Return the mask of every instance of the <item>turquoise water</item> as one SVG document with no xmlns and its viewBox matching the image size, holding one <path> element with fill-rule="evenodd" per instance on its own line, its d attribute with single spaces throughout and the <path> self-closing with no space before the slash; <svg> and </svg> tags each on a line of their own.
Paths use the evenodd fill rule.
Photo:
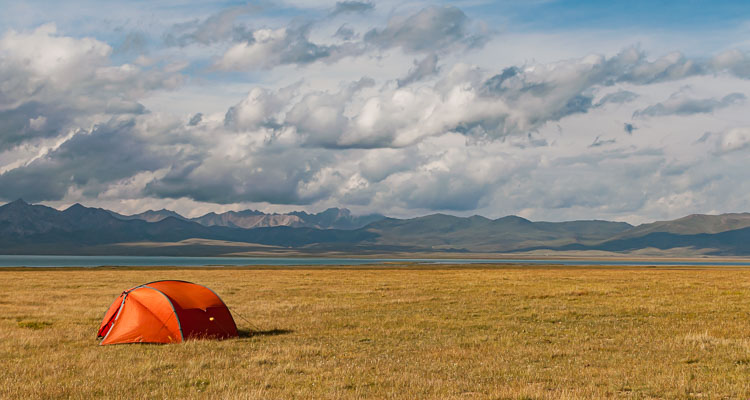
<svg viewBox="0 0 750 400">
<path fill-rule="evenodd" d="M 524 259 L 425 259 L 421 258 L 405 259 L 379 258 L 321 258 L 311 257 L 289 258 L 218 257 L 175 257 L 143 256 L 50 256 L 28 255 L 0 255 L 0 267 L 86 267 L 109 266 L 252 266 L 262 265 L 283 266 L 294 266 L 309 265 L 313 266 L 336 265 L 354 265 L 377 264 L 392 262 L 413 262 L 429 264 L 474 264 L 478 263 L 503 264 L 513 264 L 517 263 L 530 264 L 585 265 L 632 266 L 707 266 L 711 265 L 728 266 L 750 266 L 750 261 L 730 261 L 714 260 L 681 262 L 665 260 L 643 261 L 619 260 Z"/>
</svg>

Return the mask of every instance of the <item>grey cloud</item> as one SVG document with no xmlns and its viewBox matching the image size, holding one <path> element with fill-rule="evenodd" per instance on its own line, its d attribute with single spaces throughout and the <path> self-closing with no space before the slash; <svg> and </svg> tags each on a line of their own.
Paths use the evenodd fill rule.
<svg viewBox="0 0 750 400">
<path fill-rule="evenodd" d="M 416 150 L 411 148 L 403 149 L 384 149 L 371 149 L 367 153 L 357 165 L 361 175 L 371 183 L 377 183 L 382 181 L 392 175 L 399 172 L 411 170 L 419 164 L 419 156 Z"/>
<path fill-rule="evenodd" d="M 279 152 L 258 152 L 251 155 L 242 163 L 227 163 L 225 159 L 207 158 L 181 166 L 174 166 L 165 177 L 151 182 L 144 189 L 145 194 L 156 197 L 185 198 L 201 201 L 225 204 L 250 201 L 277 204 L 310 204 L 331 194 L 335 187 L 322 183 L 320 189 L 309 193 L 304 190 L 305 186 L 315 181 L 317 173 L 332 162 L 334 156 L 331 152 L 311 151 L 309 149 L 291 148 Z"/>
<path fill-rule="evenodd" d="M 374 29 L 366 33 L 363 39 L 367 43 L 373 44 L 381 48 L 387 48 L 400 47 L 407 51 L 414 52 L 436 52 L 458 46 L 471 48 L 481 46 L 490 36 L 485 32 L 472 30 L 471 21 L 460 9 L 450 6 L 439 7 L 432 6 L 423 9 L 415 14 L 406 17 L 400 16 L 395 16 L 390 19 L 386 27 L 380 30 Z"/>
<path fill-rule="evenodd" d="M 271 130 L 274 138 L 281 130 L 292 129 L 305 146 L 331 148 L 359 148 L 404 147 L 446 132 L 458 132 L 473 140 L 504 140 L 509 137 L 521 138 L 535 132 L 548 123 L 558 121 L 573 115 L 586 113 L 605 104 L 632 101 L 636 95 L 623 89 L 604 96 L 594 103 L 595 93 L 602 88 L 622 82 L 639 85 L 688 76 L 697 71 L 692 62 L 677 54 L 671 54 L 651 61 L 641 52 L 629 47 L 613 57 L 590 56 L 580 60 L 569 60 L 551 64 L 528 67 L 510 66 L 491 76 L 476 68 L 456 67 L 445 74 L 431 86 L 410 87 L 408 83 L 436 71 L 437 55 L 431 54 L 417 63 L 407 76 L 396 82 L 396 87 L 384 85 L 366 98 L 358 96 L 359 90 L 346 89 L 335 93 L 319 91 L 280 96 L 281 92 L 268 91 L 250 103 L 233 107 L 227 115 L 227 127 L 243 120 L 235 129 L 254 129 L 260 127 Z M 738 92 L 707 104 L 714 108 L 728 106 L 744 99 Z M 673 111 L 686 114 L 706 104 L 679 101 Z M 532 147 L 549 145 L 543 138 L 525 141 L 514 140 L 513 145 Z M 631 135 L 636 126 L 631 123 L 623 125 L 625 132 Z M 594 147 L 608 143 L 600 140 Z"/>
<path fill-rule="evenodd" d="M 442 210 L 463 211 L 476 209 L 483 198 L 489 194 L 493 187 L 489 182 L 477 182 L 469 180 L 459 174 L 440 171 L 429 175 L 407 188 L 402 188 L 401 199 L 409 208 L 420 208 L 434 210 Z"/>
<path fill-rule="evenodd" d="M 261 6 L 249 5 L 228 8 L 210 16 L 203 20 L 196 20 L 175 24 L 165 33 L 163 39 L 166 45 L 171 46 L 179 46 L 183 47 L 195 43 L 205 45 L 209 45 L 220 41 L 231 40 L 235 41 L 252 39 L 252 34 L 245 25 L 234 23 L 239 16 L 252 13 L 259 10 Z"/>
<path fill-rule="evenodd" d="M 58 148 L 24 166 L 7 171 L 0 175 L 0 197 L 7 198 L 21 197 L 31 202 L 63 199 L 70 188 L 79 188 L 88 196 L 94 197 L 114 181 L 130 177 L 141 171 L 152 171 L 162 167 L 168 159 L 151 150 L 148 142 L 134 134 L 135 121 L 131 119 L 109 121 L 107 124 L 98 125 L 88 132 L 80 131 Z"/>
<path fill-rule="evenodd" d="M 655 104 L 640 110 L 636 110 L 633 115 L 634 118 L 643 117 L 649 117 L 671 115 L 688 115 L 704 113 L 710 113 L 718 109 L 725 108 L 746 101 L 746 96 L 741 93 L 732 93 L 720 99 L 709 98 L 707 99 L 695 99 L 687 97 L 679 91 L 664 102 Z"/>
<path fill-rule="evenodd" d="M 202 120 L 203 118 L 203 114 L 201 113 L 195 113 L 190 119 L 188 123 L 189 126 L 195 126 L 199 124 Z"/>
<path fill-rule="evenodd" d="M 334 34 L 333 37 L 335 37 L 345 41 L 350 41 L 357 38 L 357 34 L 355 33 L 353 29 L 346 24 L 342 24 Z"/>
<path fill-rule="evenodd" d="M 499 74 L 497 74 L 488 79 L 484 84 L 483 91 L 486 94 L 501 94 L 508 89 L 503 87 L 503 85 L 507 80 L 516 76 L 521 73 L 520 69 L 514 66 L 506 68 Z"/>
<path fill-rule="evenodd" d="M 623 90 L 619 90 L 619 91 L 605 95 L 596 103 L 596 107 L 601 107 L 608 103 L 621 104 L 630 102 L 638 98 L 637 94 L 629 91 Z"/>
<path fill-rule="evenodd" d="M 268 29 L 262 29 L 251 32 L 251 38 L 231 46 L 214 65 L 216 68 L 225 70 L 268 69 L 281 65 L 306 65 L 317 61 L 334 62 L 343 58 L 364 53 L 364 49 L 359 43 L 346 42 L 342 44 L 324 45 L 313 43 L 309 38 L 310 23 L 301 26 L 284 28 L 274 30 Z"/>
<path fill-rule="evenodd" d="M 581 94 L 576 94 L 568 99 L 561 107 L 545 117 L 545 119 L 558 120 L 570 115 L 580 113 L 586 113 L 592 106 L 593 97 Z"/>
<path fill-rule="evenodd" d="M 632 135 L 632 134 L 637 128 L 636 126 L 631 123 L 624 123 L 624 130 L 628 135 Z"/>
<path fill-rule="evenodd" d="M 601 140 L 601 136 L 597 136 L 593 142 L 589 145 L 589 148 L 599 147 L 607 145 L 616 143 L 616 139 L 607 139 Z"/>
<path fill-rule="evenodd" d="M 693 143 L 693 144 L 697 144 L 704 143 L 713 135 L 711 132 L 705 132 L 701 137 L 694 142 Z"/>
<path fill-rule="evenodd" d="M 0 111 L 0 150 L 9 149 L 16 145 L 33 139 L 55 137 L 62 134 L 61 130 L 72 122 L 71 110 L 61 107 L 47 105 L 34 101 L 19 105 L 15 108 Z M 40 121 L 35 123 L 32 121 Z"/>
<path fill-rule="evenodd" d="M 319 44 L 310 40 L 309 33 L 317 22 L 311 21 L 301 23 L 297 22 L 284 28 L 251 30 L 243 32 L 240 39 L 235 38 L 235 43 L 214 63 L 214 67 L 222 70 L 269 69 L 281 65 L 304 65 L 318 61 L 331 63 L 347 57 L 358 56 L 374 50 L 383 50 L 397 47 L 411 53 L 444 53 L 457 50 L 463 50 L 481 46 L 490 38 L 486 29 L 476 27 L 472 22 L 460 9 L 453 7 L 433 7 L 425 8 L 410 16 L 392 16 L 384 29 L 373 29 L 367 32 L 361 40 L 357 40 L 359 36 L 349 27 L 343 24 L 333 36 L 345 41 L 335 44 Z M 345 4 L 339 3 L 344 9 L 361 8 L 363 3 L 350 2 Z M 227 37 L 227 33 L 222 31 L 222 35 L 215 35 L 209 37 Z"/>
<path fill-rule="evenodd" d="M 359 13 L 366 12 L 371 10 L 375 7 L 372 3 L 368 2 L 352 1 L 341 1 L 337 2 L 331 14 L 333 16 L 346 13 Z"/>
<path fill-rule="evenodd" d="M 671 53 L 652 61 L 642 52 L 634 48 L 628 48 L 613 57 L 590 56 L 583 60 L 566 61 L 532 68 L 509 67 L 485 80 L 477 90 L 483 96 L 501 101 L 509 107 L 520 111 L 524 119 L 512 118 L 501 113 L 472 122 L 464 121 L 456 125 L 459 132 L 479 132 L 494 138 L 535 129 L 548 122 L 559 120 L 573 114 L 584 113 L 594 107 L 600 107 L 609 103 L 623 103 L 633 101 L 637 95 L 633 92 L 621 90 L 604 96 L 597 103 L 593 104 L 593 94 L 600 88 L 622 83 L 644 85 L 714 72 L 707 63 L 688 59 L 679 53 Z M 738 92 L 717 100 L 681 100 L 637 112 L 636 116 L 661 113 L 676 113 L 684 115 L 697 112 L 707 112 L 743 101 L 746 97 Z"/>
<path fill-rule="evenodd" d="M 397 81 L 399 86 L 405 86 L 437 74 L 438 72 L 438 56 L 434 53 L 427 56 L 420 61 L 415 61 L 414 66 L 405 77 Z"/>
</svg>

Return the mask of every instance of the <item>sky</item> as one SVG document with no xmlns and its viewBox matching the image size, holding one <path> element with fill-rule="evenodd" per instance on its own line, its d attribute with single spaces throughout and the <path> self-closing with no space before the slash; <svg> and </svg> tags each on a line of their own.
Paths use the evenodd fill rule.
<svg viewBox="0 0 750 400">
<path fill-rule="evenodd" d="M 349 208 L 355 214 L 377 213 L 404 218 L 436 213 L 497 218 L 510 214 L 545 221 L 601 219 L 640 223 L 681 217 L 692 213 L 750 212 L 750 8 L 742 1 L 492 1 L 472 0 L 452 2 L 287 0 L 270 2 L 142 1 L 0 1 L 0 150 L 0 203 L 20 199 L 62 208 L 78 202 L 127 214 L 164 208 L 192 217 L 210 212 L 255 209 L 267 212 L 320 211 L 330 207 Z"/>
</svg>

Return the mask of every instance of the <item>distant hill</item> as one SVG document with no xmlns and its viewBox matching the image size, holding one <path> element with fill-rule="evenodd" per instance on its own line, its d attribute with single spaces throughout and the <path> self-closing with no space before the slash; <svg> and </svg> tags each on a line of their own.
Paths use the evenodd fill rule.
<svg viewBox="0 0 750 400">
<path fill-rule="evenodd" d="M 653 248 L 663 250 L 679 248 L 710 249 L 709 254 L 729 256 L 750 256 L 750 228 L 741 228 L 743 229 L 731 230 L 712 234 L 704 233 L 684 235 L 665 232 L 652 232 L 641 236 L 610 240 L 591 245 L 575 244 L 560 247 L 554 250 L 568 251 L 573 250 L 600 250 L 614 252 L 629 252 L 646 248 Z"/>
<path fill-rule="evenodd" d="M 168 254 L 213 255 L 232 254 L 238 248 L 260 248 L 269 253 L 293 250 L 299 253 L 334 253 L 351 255 L 385 253 L 456 252 L 505 253 L 544 250 L 563 251 L 602 251 L 632 254 L 653 249 L 683 253 L 750 256 L 750 214 L 693 215 L 671 221 L 663 221 L 635 226 L 626 223 L 595 220 L 559 222 L 534 222 L 514 215 L 491 220 L 480 216 L 464 217 L 436 214 L 410 219 L 387 218 L 377 215 L 353 217 L 348 210 L 332 208 L 316 215 L 300 212 L 285 214 L 268 214 L 251 210 L 218 214 L 212 213 L 190 220 L 168 210 L 151 211 L 127 217 L 107 210 L 76 204 L 62 211 L 40 205 L 33 205 L 17 200 L 0 207 L 0 254 Z"/>
<path fill-rule="evenodd" d="M 362 216 L 353 216 L 348 209 L 330 208 L 320 213 L 310 214 L 303 212 L 294 212 L 286 214 L 268 214 L 255 210 L 231 211 L 218 214 L 211 212 L 199 217 L 188 219 L 173 211 L 163 209 L 156 211 L 150 210 L 136 215 L 124 215 L 113 212 L 109 212 L 118 219 L 127 220 L 139 219 L 149 222 L 157 222 L 169 217 L 174 217 L 178 219 L 194 221 L 204 226 L 218 226 L 249 229 L 256 228 L 281 226 L 296 227 L 306 227 L 320 229 L 339 229 L 352 230 L 360 228 L 372 222 L 384 219 L 384 215 L 374 214 Z"/>
<path fill-rule="evenodd" d="M 643 224 L 623 232 L 618 238 L 629 238 L 642 236 L 650 233 L 661 232 L 685 235 L 706 233 L 711 234 L 718 233 L 750 227 L 750 213 L 729 213 L 731 214 L 713 215 L 709 215 L 695 214 L 669 221 L 659 221 L 651 223 Z"/>
<path fill-rule="evenodd" d="M 207 227 L 195 222 L 170 216 L 154 223 L 138 219 L 125 220 L 117 218 L 109 211 L 96 208 L 89 208 L 76 204 L 63 211 L 40 205 L 32 205 L 18 200 L 0 207 L 0 254 L 75 254 L 93 246 L 117 243 L 142 242 L 176 242 L 188 239 L 197 238 L 297 248 L 315 244 L 335 243 L 346 244 L 371 239 L 372 234 L 363 231 L 355 232 L 340 230 L 319 230 L 311 228 L 274 227 L 251 229 L 242 229 L 217 226 Z"/>
<path fill-rule="evenodd" d="M 602 221 L 540 222 L 533 222 L 517 216 L 509 216 L 493 220 L 479 216 L 464 218 L 441 214 L 403 220 L 389 218 L 369 225 L 365 229 L 378 235 L 377 244 L 397 244 L 431 248 L 436 250 L 447 249 L 462 249 L 467 251 L 500 252 L 515 250 L 522 248 L 540 246 L 555 247 L 573 243 L 602 241 L 633 227 L 627 223 Z"/>
</svg>

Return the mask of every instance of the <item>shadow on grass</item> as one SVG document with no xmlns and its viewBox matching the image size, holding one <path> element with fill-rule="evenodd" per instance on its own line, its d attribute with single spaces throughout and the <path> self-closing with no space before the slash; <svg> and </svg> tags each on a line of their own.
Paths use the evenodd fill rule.
<svg viewBox="0 0 750 400">
<path fill-rule="evenodd" d="M 247 338 L 261 336 L 275 336 L 287 334 L 295 332 L 293 330 L 283 329 L 258 330 L 257 330 L 238 329 L 238 334 L 240 338 Z"/>
</svg>

